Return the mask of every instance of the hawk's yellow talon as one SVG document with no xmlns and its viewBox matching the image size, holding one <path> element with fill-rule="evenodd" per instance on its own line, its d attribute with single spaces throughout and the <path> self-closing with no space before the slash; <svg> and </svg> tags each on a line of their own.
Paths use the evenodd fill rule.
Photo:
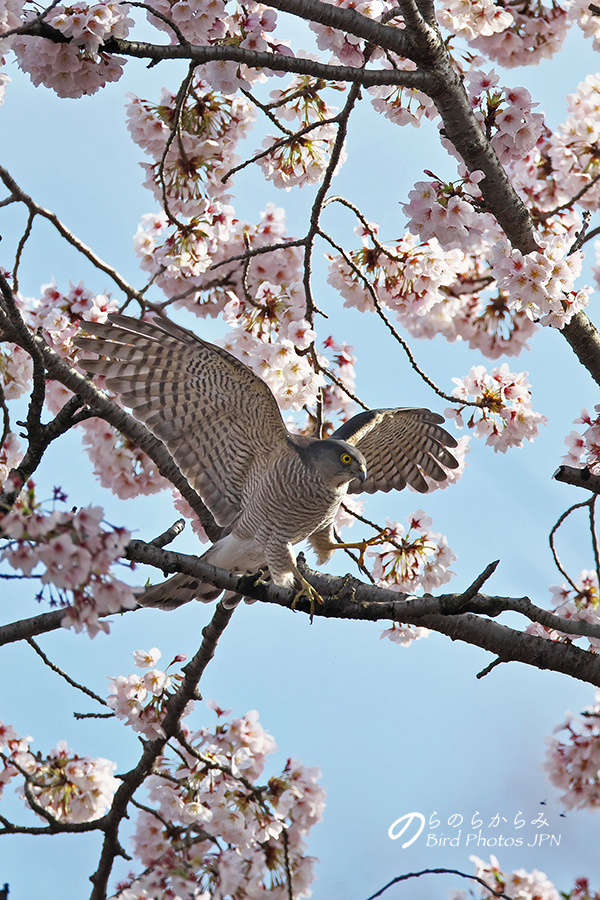
<svg viewBox="0 0 600 900">
<path fill-rule="evenodd" d="M 322 598 L 313 586 L 300 575 L 301 587 L 294 597 L 291 607 L 294 611 L 298 602 L 298 601 L 305 598 L 309 600 L 310 604 L 310 612 L 311 624 L 314 616 L 315 601 L 322 606 L 324 602 Z"/>
</svg>

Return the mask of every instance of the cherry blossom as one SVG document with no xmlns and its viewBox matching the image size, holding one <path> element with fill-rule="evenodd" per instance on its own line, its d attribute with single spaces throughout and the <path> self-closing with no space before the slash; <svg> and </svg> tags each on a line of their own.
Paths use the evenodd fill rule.
<svg viewBox="0 0 600 900">
<path fill-rule="evenodd" d="M 353 35 L 319 23 L 310 22 L 310 28 L 317 34 L 317 46 L 322 50 L 329 50 L 332 54 L 332 61 L 338 61 L 343 65 L 360 67 L 366 62 L 361 40 Z M 353 0 L 325 0 L 333 5 L 344 8 L 351 7 L 361 14 L 377 20 L 385 10 L 391 8 L 393 4 L 389 2 L 380 2 L 380 0 L 364 0 L 360 2 Z M 370 59 L 377 58 L 377 54 L 373 54 Z"/>
<path fill-rule="evenodd" d="M 562 734 L 561 738 L 555 736 L 547 738 L 548 747 L 544 767 L 552 784 L 561 791 L 560 800 L 567 809 L 586 809 L 592 811 L 600 809 L 600 691 L 595 694 L 596 703 L 585 708 L 580 717 L 567 712 L 565 721 L 555 729 L 555 734 Z"/>
<path fill-rule="evenodd" d="M 331 125 L 324 125 L 310 131 L 307 135 L 295 138 L 283 139 L 268 135 L 261 144 L 270 151 L 257 160 L 266 180 L 273 182 L 276 187 L 288 190 L 294 186 L 301 187 L 321 182 L 329 161 L 334 142 L 337 135 L 337 129 Z M 342 150 L 335 172 L 336 174 L 346 158 L 346 153 Z"/>
<path fill-rule="evenodd" d="M 367 556 L 372 558 L 371 572 L 378 585 L 395 591 L 412 593 L 417 590 L 430 591 L 450 581 L 454 574 L 448 567 L 456 560 L 456 556 L 448 546 L 444 536 L 431 530 L 432 519 L 420 509 L 407 518 L 409 525 L 408 529 L 398 522 L 387 519 L 385 533 L 381 540 L 381 547 L 372 547 L 367 550 Z"/>
<path fill-rule="evenodd" d="M 93 465 L 94 473 L 102 486 L 108 488 L 121 499 L 127 499 L 141 495 L 150 495 L 161 491 L 170 486 L 169 482 L 159 475 L 156 464 L 142 451 L 126 438 L 118 434 L 104 419 L 94 418 L 81 423 L 83 446 Z"/>
<path fill-rule="evenodd" d="M 12 469 L 18 465 L 23 455 L 19 440 L 14 433 L 9 432 L 6 437 L 0 448 L 0 491 L 8 476 Z"/>
<path fill-rule="evenodd" d="M 74 7 L 54 6 L 47 18 L 48 24 L 70 39 L 69 43 L 54 43 L 37 36 L 18 36 L 13 39 L 12 46 L 21 68 L 29 74 L 34 85 L 44 84 L 63 98 L 75 98 L 94 93 L 108 82 L 116 81 L 121 77 L 125 60 L 98 50 L 109 37 L 126 37 L 133 22 L 128 16 L 129 5 L 113 2 Z"/>
<path fill-rule="evenodd" d="M 569 3 L 552 2 L 551 6 L 545 6 L 541 3 L 522 7 L 510 6 L 512 21 L 503 30 L 497 29 L 488 34 L 483 30 L 471 39 L 472 45 L 505 68 L 538 64 L 540 60 L 552 58 L 561 48 L 570 26 Z"/>
<path fill-rule="evenodd" d="M 565 439 L 568 449 L 568 453 L 563 459 L 563 463 L 579 468 L 587 468 L 594 474 L 600 474 L 600 404 L 594 407 L 595 416 L 591 415 L 586 408 L 582 409 L 580 416 L 574 420 L 574 424 L 581 424 L 587 426 L 583 432 L 573 431 Z"/>
<path fill-rule="evenodd" d="M 584 621 L 594 625 L 600 624 L 600 598 L 598 588 L 598 579 L 595 571 L 583 570 L 575 581 L 568 586 L 564 583 L 560 585 L 552 585 L 550 589 L 552 596 L 552 611 L 557 615 L 569 620 Z M 569 635 L 553 628 L 546 627 L 538 623 L 534 623 L 527 628 L 528 633 L 557 641 L 564 641 L 587 640 L 587 648 L 591 652 L 600 652 L 600 639 L 591 637 L 582 638 L 575 635 Z"/>
<path fill-rule="evenodd" d="M 29 575 L 41 564 L 41 584 L 48 585 L 53 602 L 66 609 L 62 625 L 79 631 L 85 628 L 92 638 L 100 631 L 109 632 L 109 624 L 98 617 L 136 606 L 130 587 L 110 572 L 111 565 L 123 555 L 131 535 L 124 529 L 104 530 L 101 526 L 104 514 L 102 508 L 89 506 L 74 512 L 63 512 L 56 510 L 48 515 L 39 509 L 23 510 L 18 505 L 0 519 L 1 532 L 7 542 L 0 554 L 12 566 Z"/>
<path fill-rule="evenodd" d="M 372 97 L 371 103 L 374 109 L 396 124 L 401 125 L 409 124 L 415 127 L 419 127 L 424 117 L 428 119 L 435 119 L 438 114 L 433 101 L 428 96 L 417 90 L 399 86 L 380 85 L 369 88 L 368 92 Z M 409 70 L 416 68 L 410 60 L 398 60 L 397 68 Z"/>
<path fill-rule="evenodd" d="M 575 290 L 575 281 L 581 271 L 583 256 L 581 251 L 569 253 L 569 241 L 563 236 L 558 236 L 545 240 L 540 240 L 540 250 L 524 255 L 517 249 L 511 248 L 506 241 L 499 241 L 492 251 L 492 266 L 498 285 L 507 292 L 507 306 L 526 313 L 534 320 L 539 320 L 541 324 L 561 328 L 570 321 L 573 316 L 589 304 L 592 290 L 589 286 Z"/>
<path fill-rule="evenodd" d="M 463 0 L 451 0 L 442 7 L 436 10 L 436 15 L 441 26 L 467 40 L 472 41 L 479 36 L 488 37 L 494 34 L 503 32 L 513 24 L 514 18 L 512 11 L 498 6 L 490 0 L 478 0 L 468 3 Z"/>
<path fill-rule="evenodd" d="M 172 141 L 167 152 L 167 141 L 170 140 L 177 98 L 173 93 L 163 89 L 158 103 L 154 104 L 132 95 L 127 107 L 128 127 L 134 141 L 154 158 L 154 162 L 141 164 L 146 173 L 145 186 L 151 190 L 157 200 L 162 200 L 165 191 L 171 213 L 196 219 L 199 231 L 205 222 L 209 226 L 212 208 L 211 201 L 219 200 L 223 204 L 228 203 L 230 182 L 223 182 L 222 177 L 240 161 L 235 152 L 235 148 L 251 126 L 254 118 L 253 106 L 244 98 L 225 96 L 212 89 L 201 77 L 196 77 L 180 113 L 180 124 L 177 141 Z M 228 226 L 224 221 L 219 238 L 228 239 Z M 174 8 L 185 5 L 177 2 Z"/>
<path fill-rule="evenodd" d="M 600 77 L 596 75 L 589 75 L 579 84 L 576 93 L 567 96 L 567 120 L 556 129 L 549 140 L 548 154 L 555 172 L 554 178 L 560 187 L 559 197 L 565 202 L 584 188 L 589 188 L 578 202 L 588 210 L 598 210 L 600 202 L 600 189 L 593 179 L 598 173 L 598 165 L 594 152 L 600 126 L 598 120 L 597 111 L 600 89 Z"/>
<path fill-rule="evenodd" d="M 288 858 L 296 896 L 301 896 L 313 880 L 314 859 L 306 855 L 305 838 L 322 816 L 324 792 L 318 783 L 320 771 L 289 758 L 281 772 L 270 777 L 266 786 L 258 788 L 257 780 L 263 775 L 268 756 L 278 750 L 273 738 L 261 725 L 256 710 L 240 718 L 229 718 L 231 712 L 212 699 L 206 705 L 217 714 L 217 725 L 192 731 L 185 721 L 181 733 L 186 737 L 178 755 L 162 757 L 147 781 L 150 803 L 158 817 L 145 810 L 139 814 L 133 839 L 135 855 L 147 871 L 117 893 L 120 898 L 144 897 L 146 891 L 176 890 L 178 896 L 192 899 L 204 890 L 227 890 L 236 900 L 255 895 L 279 897 L 277 885 L 286 884 L 285 867 Z M 109 705 L 122 720 L 150 738 L 161 735 L 160 721 L 172 687 L 181 682 L 181 674 L 168 675 L 155 668 L 161 652 L 155 647 L 149 651 L 135 651 L 134 658 L 143 675 L 118 676 L 110 679 Z M 197 838 L 191 843 L 179 838 L 188 833 Z M 191 702 L 183 713 L 187 717 L 193 709 Z"/>
<path fill-rule="evenodd" d="M 454 419 L 458 428 L 464 427 L 463 413 L 468 410 L 470 414 L 466 423 L 468 428 L 473 428 L 477 437 L 486 437 L 486 444 L 503 453 L 511 447 L 521 447 L 524 440 L 532 441 L 539 433 L 538 425 L 547 423 L 546 416 L 533 411 L 527 373 L 511 373 L 506 363 L 488 373 L 483 366 L 475 366 L 464 379 L 454 378 L 456 386 L 452 393 L 458 400 L 472 398 L 485 404 L 475 411 L 472 407 L 447 408 L 446 416 Z"/>
<path fill-rule="evenodd" d="M 0 796 L 4 785 L 14 778 L 18 781 L 17 790 L 28 806 L 27 792 L 23 793 L 22 780 L 24 776 L 32 801 L 59 821 L 73 823 L 88 822 L 100 818 L 110 807 L 114 794 L 120 783 L 112 774 L 116 768 L 116 763 L 103 758 L 82 757 L 72 751 L 64 740 L 59 741 L 55 749 L 51 750 L 46 757 L 31 752 L 32 737 L 19 738 L 15 729 L 0 722 L 0 750 L 4 768 L 0 776 Z"/>
<path fill-rule="evenodd" d="M 505 896 L 519 898 L 519 900 L 561 900 L 565 895 L 560 893 L 544 872 L 534 869 L 529 872 L 523 868 L 507 873 L 502 870 L 496 857 L 491 854 L 489 863 L 484 861 L 475 856 L 470 857 L 471 862 L 475 865 L 476 875 L 489 886 L 489 890 L 479 885 L 473 885 L 473 895 L 479 900 L 489 897 L 490 892 L 502 892 Z M 451 896 L 453 900 L 458 900 L 459 893 L 453 892 Z"/>
</svg>

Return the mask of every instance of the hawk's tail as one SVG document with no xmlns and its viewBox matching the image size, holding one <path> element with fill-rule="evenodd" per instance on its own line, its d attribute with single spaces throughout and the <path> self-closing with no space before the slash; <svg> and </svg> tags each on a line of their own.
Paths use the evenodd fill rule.
<svg viewBox="0 0 600 900">
<path fill-rule="evenodd" d="M 217 599 L 223 592 L 220 588 L 208 583 L 204 583 L 196 578 L 185 574 L 179 573 L 163 582 L 150 587 L 138 596 L 137 601 L 141 606 L 159 608 L 167 610 L 172 610 L 194 599 L 204 602 L 210 602 Z M 226 606 L 239 602 L 241 596 L 231 591 L 226 591 L 223 600 Z"/>
</svg>

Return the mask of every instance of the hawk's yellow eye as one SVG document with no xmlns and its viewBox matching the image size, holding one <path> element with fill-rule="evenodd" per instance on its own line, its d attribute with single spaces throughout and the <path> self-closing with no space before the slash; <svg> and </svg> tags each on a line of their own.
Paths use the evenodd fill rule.
<svg viewBox="0 0 600 900">
<path fill-rule="evenodd" d="M 348 465 L 352 462 L 352 458 L 353 459 L 351 455 L 347 453 L 343 453 L 340 458 L 343 464 Z"/>
</svg>

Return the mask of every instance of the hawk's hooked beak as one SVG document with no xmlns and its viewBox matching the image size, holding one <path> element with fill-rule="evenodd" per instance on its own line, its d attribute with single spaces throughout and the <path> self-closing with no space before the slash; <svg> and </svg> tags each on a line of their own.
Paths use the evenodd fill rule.
<svg viewBox="0 0 600 900">
<path fill-rule="evenodd" d="M 361 484 L 363 484 L 367 477 L 367 471 L 365 466 L 361 466 L 360 470 L 357 473 L 355 477 Z"/>
</svg>

